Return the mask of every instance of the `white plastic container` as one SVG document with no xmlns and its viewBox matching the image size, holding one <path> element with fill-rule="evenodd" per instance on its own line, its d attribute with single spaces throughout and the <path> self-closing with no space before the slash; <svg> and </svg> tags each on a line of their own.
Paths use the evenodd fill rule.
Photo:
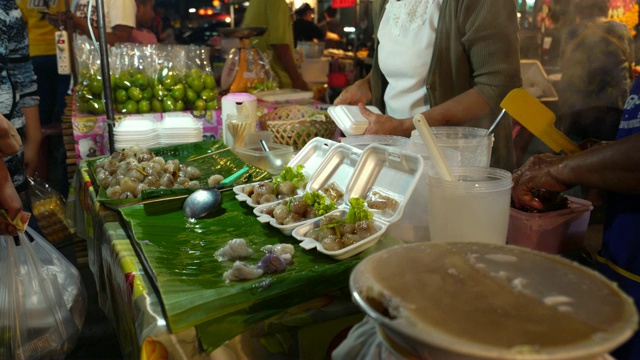
<svg viewBox="0 0 640 360">
<path fill-rule="evenodd" d="M 264 151 L 259 144 L 249 144 L 245 147 L 236 147 L 235 150 L 236 155 L 244 161 L 267 171 L 274 175 L 278 175 L 283 171 L 285 164 L 289 163 L 293 156 L 293 148 L 290 146 L 272 143 L 268 144 L 269 152 Z"/>
<path fill-rule="evenodd" d="M 367 119 L 361 114 L 358 106 L 352 105 L 340 105 L 336 106 L 331 106 L 326 110 L 336 124 L 345 135 L 352 136 L 364 134 L 369 124 Z M 377 114 L 381 114 L 380 110 L 374 106 L 367 106 L 367 109 Z"/>
<path fill-rule="evenodd" d="M 133 115 L 123 118 L 113 130 L 114 136 L 114 144 L 117 149 L 121 149 L 128 148 L 135 145 L 147 148 L 155 147 L 161 145 L 158 132 L 158 125 L 154 119 L 148 116 L 140 115 Z"/>
<path fill-rule="evenodd" d="M 373 192 L 378 192 L 390 197 L 399 203 L 395 211 L 383 210 L 372 210 L 377 231 L 373 235 L 345 248 L 335 251 L 324 250 L 321 243 L 304 235 L 312 229 L 319 226 L 319 218 L 306 223 L 293 230 L 293 236 L 301 242 L 301 247 L 308 249 L 316 248 L 320 252 L 339 260 L 351 257 L 376 244 L 390 225 L 402 217 L 404 208 L 414 189 L 423 170 L 423 161 L 421 157 L 398 149 L 376 144 L 372 144 L 363 151 L 350 179 L 345 194 L 345 200 L 338 210 L 341 215 L 346 215 L 349 208 L 348 198 L 358 197 L 366 200 L 370 198 Z"/>
<path fill-rule="evenodd" d="M 429 176 L 438 173 L 434 163 L 431 160 L 431 156 L 423 145 L 417 147 L 413 142 L 408 146 L 402 149 L 421 156 L 424 163 L 423 171 L 417 184 L 410 198 L 408 199 L 403 216 L 394 223 L 389 226 L 387 233 L 401 240 L 406 243 L 420 242 L 429 240 L 429 222 L 427 205 L 428 197 L 428 180 Z M 447 148 L 441 148 L 444 158 L 450 168 L 460 167 L 460 157 L 457 151 Z"/>
<path fill-rule="evenodd" d="M 158 132 L 160 145 L 165 146 L 181 144 L 202 141 L 203 139 L 203 125 L 199 122 L 189 113 L 177 112 L 170 112 L 164 114 L 161 122 L 158 126 Z"/>
<path fill-rule="evenodd" d="M 317 137 L 308 142 L 291 160 L 287 165 L 288 166 L 294 168 L 301 164 L 305 166 L 303 172 L 308 179 L 313 175 L 332 148 L 339 143 L 328 139 L 326 139 Z M 244 192 L 246 185 L 238 185 L 233 188 L 233 190 L 236 194 L 236 198 L 240 201 L 246 201 L 249 206 L 256 207 L 260 204 L 257 204 L 248 196 Z M 255 186 L 256 183 L 250 184 Z"/>
<path fill-rule="evenodd" d="M 257 99 L 253 94 L 238 92 L 236 93 L 230 93 L 222 97 L 221 102 L 221 114 L 223 129 L 222 137 L 225 144 L 231 148 L 232 144 L 228 142 L 228 130 L 226 125 L 227 115 L 232 114 L 237 114 L 246 115 L 250 121 L 249 132 L 255 132 L 257 125 Z"/>
<path fill-rule="evenodd" d="M 451 169 L 456 181 L 450 181 L 434 176 L 429 176 L 428 189 L 428 212 L 430 240 L 440 242 L 481 242 L 505 245 L 508 233 L 511 188 L 513 184 L 511 173 L 501 169 L 485 167 L 462 167 Z"/>
</svg>

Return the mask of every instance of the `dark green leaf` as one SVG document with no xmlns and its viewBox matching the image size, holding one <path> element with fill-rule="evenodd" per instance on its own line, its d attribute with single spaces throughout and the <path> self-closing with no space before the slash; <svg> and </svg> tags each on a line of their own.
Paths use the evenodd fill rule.
<svg viewBox="0 0 640 360">
<path fill-rule="evenodd" d="M 268 319 L 294 305 L 302 303 L 337 289 L 346 287 L 349 273 L 360 257 L 337 261 L 314 250 L 302 250 L 295 239 L 285 235 L 269 225 L 258 222 L 250 207 L 236 200 L 233 193 L 227 191 L 223 196 L 223 211 L 215 218 L 188 220 L 178 211 L 157 216 L 147 216 L 141 204 L 119 209 L 128 223 L 156 279 L 170 329 L 176 332 L 195 325 L 204 349 L 212 350 L 233 337 L 259 322 Z M 244 261 L 255 265 L 264 254 L 260 249 L 267 244 L 292 243 L 296 250 L 292 263 L 284 273 L 249 281 L 225 283 L 223 273 L 232 266 L 232 262 L 219 262 L 214 256 L 215 251 L 222 247 L 230 240 L 242 237 L 254 251 L 254 255 Z"/>
</svg>

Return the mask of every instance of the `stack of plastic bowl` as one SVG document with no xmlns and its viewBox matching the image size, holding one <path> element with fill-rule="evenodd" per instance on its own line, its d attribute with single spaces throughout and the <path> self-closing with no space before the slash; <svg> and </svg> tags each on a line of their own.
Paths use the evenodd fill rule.
<svg viewBox="0 0 640 360">
<path fill-rule="evenodd" d="M 119 122 L 119 124 L 113 129 L 114 137 L 114 144 L 117 150 L 118 149 L 128 148 L 135 145 L 145 148 L 157 147 L 159 143 L 157 124 L 153 119 L 143 116 L 128 116 Z"/>
<path fill-rule="evenodd" d="M 203 130 L 202 123 L 198 122 L 193 116 L 187 113 L 172 112 L 164 114 L 162 121 L 159 125 L 158 130 L 159 134 L 160 146 L 167 146 L 203 141 Z"/>
</svg>

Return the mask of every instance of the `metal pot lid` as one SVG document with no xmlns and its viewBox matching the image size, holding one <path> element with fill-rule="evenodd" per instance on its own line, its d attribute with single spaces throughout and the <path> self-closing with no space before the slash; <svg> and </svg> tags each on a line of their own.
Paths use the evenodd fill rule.
<svg viewBox="0 0 640 360">
<path fill-rule="evenodd" d="M 354 301 L 385 330 L 408 339 L 415 344 L 429 346 L 472 357 L 500 359 L 574 359 L 605 354 L 627 340 L 637 328 L 638 316 L 632 299 L 618 289 L 616 285 L 596 272 L 557 256 L 514 246 L 477 243 L 433 243 L 429 242 L 397 246 L 371 255 L 358 264 L 351 275 L 350 285 Z"/>
</svg>

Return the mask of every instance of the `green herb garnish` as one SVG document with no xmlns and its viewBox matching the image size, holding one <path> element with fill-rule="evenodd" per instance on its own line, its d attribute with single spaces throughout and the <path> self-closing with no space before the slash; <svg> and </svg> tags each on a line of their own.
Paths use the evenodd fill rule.
<svg viewBox="0 0 640 360">
<path fill-rule="evenodd" d="M 307 181 L 306 177 L 302 171 L 304 170 L 304 165 L 299 164 L 295 169 L 289 166 L 285 166 L 283 171 L 281 172 L 279 176 L 274 179 L 274 182 L 276 186 L 287 181 L 290 181 L 298 188 L 302 187 Z"/>
<path fill-rule="evenodd" d="M 341 238 L 342 237 L 340 231 L 339 232 L 339 227 L 345 223 L 345 221 L 341 219 L 336 219 L 324 225 L 324 228 L 329 228 L 329 229 L 333 228 L 335 232 L 337 237 Z"/>
<path fill-rule="evenodd" d="M 349 200 L 350 208 L 345 218 L 346 222 L 350 224 L 354 224 L 359 221 L 363 221 L 370 220 L 373 216 L 371 212 L 365 208 L 366 203 L 364 199 L 358 197 L 354 197 Z"/>
<path fill-rule="evenodd" d="M 303 200 L 310 206 L 314 207 L 317 217 L 322 216 L 327 214 L 337 208 L 335 201 L 328 201 L 326 196 L 316 191 L 311 191 L 313 192 L 308 192 L 303 195 Z"/>
</svg>

